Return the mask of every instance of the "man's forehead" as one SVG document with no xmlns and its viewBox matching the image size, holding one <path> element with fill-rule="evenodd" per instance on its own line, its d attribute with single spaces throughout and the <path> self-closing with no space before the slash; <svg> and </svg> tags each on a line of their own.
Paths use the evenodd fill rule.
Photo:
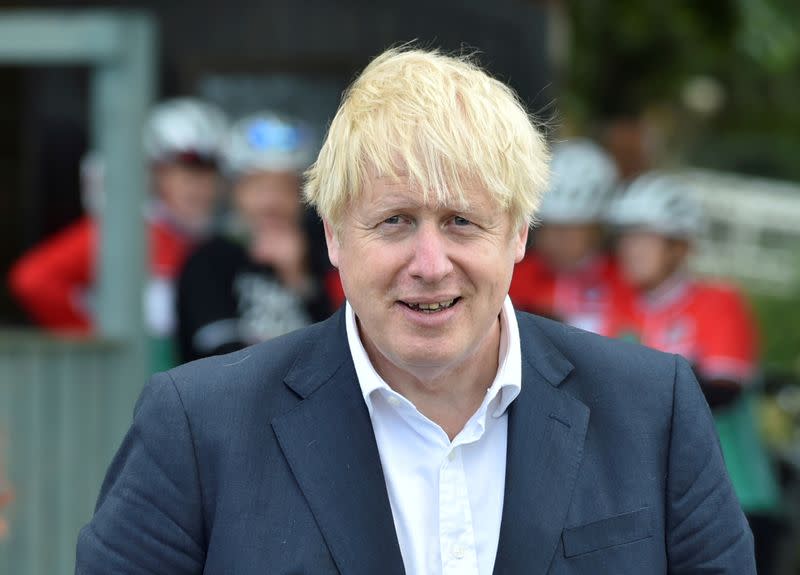
<svg viewBox="0 0 800 575">
<path fill-rule="evenodd" d="M 490 193 L 479 179 L 474 177 L 464 177 L 445 194 L 431 188 L 426 191 L 423 186 L 414 181 L 405 172 L 394 175 L 370 175 L 364 183 L 364 187 L 360 203 L 368 207 L 377 208 L 400 206 L 419 208 L 460 210 L 471 209 L 480 209 L 493 210 L 497 207 Z"/>
</svg>

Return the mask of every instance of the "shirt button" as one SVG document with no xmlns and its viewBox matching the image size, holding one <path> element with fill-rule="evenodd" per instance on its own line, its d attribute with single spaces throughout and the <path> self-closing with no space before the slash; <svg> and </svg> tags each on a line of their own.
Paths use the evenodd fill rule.
<svg viewBox="0 0 800 575">
<path fill-rule="evenodd" d="M 465 551 L 463 547 L 459 545 L 454 545 L 451 551 L 451 554 L 453 558 L 458 560 L 463 559 L 465 555 Z"/>
<path fill-rule="evenodd" d="M 395 407 L 399 406 L 401 404 L 401 400 L 398 398 L 394 396 L 389 396 L 388 399 L 389 404 Z"/>
<path fill-rule="evenodd" d="M 448 454 L 447 459 L 451 462 L 453 462 L 456 458 L 456 454 L 455 450 L 453 450 Z"/>
</svg>

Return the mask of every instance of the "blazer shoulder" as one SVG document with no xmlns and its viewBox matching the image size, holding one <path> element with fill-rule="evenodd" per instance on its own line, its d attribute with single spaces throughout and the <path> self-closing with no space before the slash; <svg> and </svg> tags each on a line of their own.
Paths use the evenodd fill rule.
<svg viewBox="0 0 800 575">
<path fill-rule="evenodd" d="M 311 352 L 315 343 L 322 337 L 329 318 L 325 321 L 255 345 L 227 354 L 204 358 L 181 365 L 166 372 L 174 383 L 187 411 L 191 412 L 193 408 L 199 408 L 203 411 L 216 405 L 235 403 L 245 406 L 256 398 L 267 399 L 270 405 L 280 404 L 279 397 L 289 391 L 282 382 L 301 356 Z"/>
<path fill-rule="evenodd" d="M 645 361 L 660 361 L 674 364 L 673 354 L 665 353 L 645 346 L 638 343 L 600 335 L 574 327 L 564 323 L 525 312 L 517 312 L 517 316 L 521 337 L 532 336 L 534 345 L 543 336 L 555 345 L 558 350 L 566 354 L 579 352 L 584 356 L 588 355 L 595 359 L 604 359 L 612 363 L 635 361 L 640 358 Z M 618 357 L 608 356 L 611 351 L 618 353 Z"/>
<path fill-rule="evenodd" d="M 650 399 L 671 405 L 678 361 L 675 355 L 658 351 L 639 344 L 598 335 L 558 322 L 526 313 L 519 313 L 518 318 L 524 357 L 535 364 L 537 353 L 544 349 L 549 353 L 561 354 L 574 367 L 565 387 L 583 396 L 587 395 L 591 397 L 614 396 L 626 403 L 641 400 L 644 391 L 651 395 Z"/>
</svg>

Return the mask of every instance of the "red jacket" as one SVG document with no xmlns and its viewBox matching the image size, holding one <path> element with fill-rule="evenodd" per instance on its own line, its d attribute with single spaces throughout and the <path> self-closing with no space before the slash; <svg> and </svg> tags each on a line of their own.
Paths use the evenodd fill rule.
<svg viewBox="0 0 800 575">
<path fill-rule="evenodd" d="M 758 359 L 758 334 L 757 325 L 745 300 L 735 287 L 719 282 L 684 279 L 670 285 L 655 297 L 639 297 L 634 312 L 635 326 L 639 341 L 645 345 L 666 352 L 679 354 L 688 359 L 704 379 L 723 379 L 744 383 L 751 381 L 756 370 Z"/>
<path fill-rule="evenodd" d="M 634 292 L 623 279 L 616 262 L 611 256 L 604 254 L 598 255 L 574 271 L 567 273 L 555 272 L 536 252 L 532 251 L 515 267 L 509 292 L 512 301 L 517 309 L 553 318 L 602 335 L 610 335 L 622 317 L 628 318 Z"/>
<path fill-rule="evenodd" d="M 90 297 L 94 282 L 98 232 L 96 222 L 88 217 L 84 217 L 33 248 L 21 257 L 12 267 L 9 277 L 11 291 L 23 307 L 38 324 L 53 331 L 85 334 L 93 331 Z M 192 240 L 176 231 L 164 222 L 154 220 L 148 223 L 151 276 L 172 279 L 176 277 L 192 244 Z"/>
</svg>

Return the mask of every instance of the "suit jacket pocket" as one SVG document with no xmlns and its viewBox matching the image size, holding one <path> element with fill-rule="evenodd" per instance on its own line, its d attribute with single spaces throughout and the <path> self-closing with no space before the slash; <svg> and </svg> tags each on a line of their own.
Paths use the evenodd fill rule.
<svg viewBox="0 0 800 575">
<path fill-rule="evenodd" d="M 638 541 L 652 536 L 652 514 L 649 506 L 635 511 L 604 519 L 583 525 L 564 529 L 562 536 L 565 557 L 571 557 L 610 547 Z"/>
</svg>

